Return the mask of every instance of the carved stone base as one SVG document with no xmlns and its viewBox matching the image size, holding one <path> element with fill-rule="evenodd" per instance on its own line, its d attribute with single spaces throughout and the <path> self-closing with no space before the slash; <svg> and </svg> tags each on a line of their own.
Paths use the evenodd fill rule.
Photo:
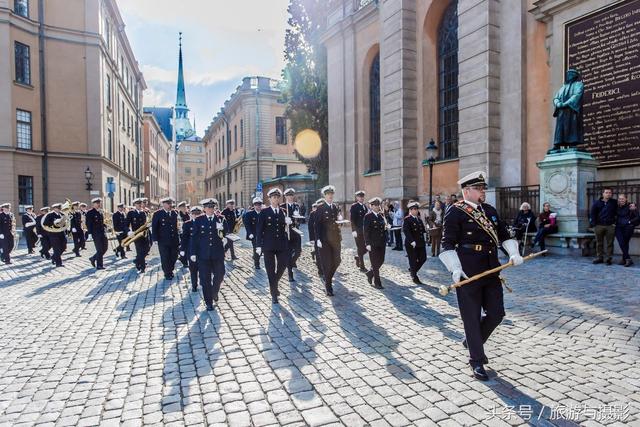
<svg viewBox="0 0 640 427">
<path fill-rule="evenodd" d="M 557 213 L 559 232 L 564 233 L 581 233 L 586 232 L 588 227 L 587 182 L 595 180 L 598 162 L 587 152 L 574 150 L 564 150 L 550 154 L 547 154 L 543 160 L 537 163 L 540 171 L 540 202 L 539 211 L 542 211 L 543 202 L 550 202 L 551 210 Z"/>
</svg>

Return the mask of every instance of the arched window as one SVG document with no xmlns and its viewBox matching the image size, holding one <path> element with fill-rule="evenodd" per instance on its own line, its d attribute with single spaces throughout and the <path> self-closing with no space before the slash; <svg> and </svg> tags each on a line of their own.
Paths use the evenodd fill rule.
<svg viewBox="0 0 640 427">
<path fill-rule="evenodd" d="M 369 172 L 376 172 L 381 170 L 381 147 L 380 124 L 380 59 L 378 53 L 373 59 L 370 70 L 369 79 L 370 125 Z"/>
<path fill-rule="evenodd" d="M 440 159 L 458 158 L 458 30 L 457 1 L 452 1 L 445 12 L 438 31 L 439 95 L 439 135 Z"/>
</svg>

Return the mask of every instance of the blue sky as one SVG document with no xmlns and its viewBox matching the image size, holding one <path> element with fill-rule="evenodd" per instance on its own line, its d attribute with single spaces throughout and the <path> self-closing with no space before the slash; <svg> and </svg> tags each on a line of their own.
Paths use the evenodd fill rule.
<svg viewBox="0 0 640 427">
<path fill-rule="evenodd" d="M 125 30 L 145 78 L 148 88 L 144 95 L 144 106 L 171 106 L 175 103 L 178 54 L 178 32 L 183 31 L 183 56 L 185 71 L 186 95 L 192 121 L 195 115 L 197 132 L 201 137 L 213 117 L 239 84 L 243 76 L 258 75 L 280 78 L 284 62 L 283 56 L 284 38 L 288 16 L 287 12 L 288 0 L 117 0 L 125 25 Z"/>
</svg>

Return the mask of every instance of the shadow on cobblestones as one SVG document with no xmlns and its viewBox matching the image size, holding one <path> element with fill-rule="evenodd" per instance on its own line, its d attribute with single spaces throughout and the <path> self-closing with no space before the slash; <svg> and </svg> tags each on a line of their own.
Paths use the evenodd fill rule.
<svg viewBox="0 0 640 427">
<path fill-rule="evenodd" d="M 66 277 L 66 276 L 59 280 L 50 283 L 44 286 L 35 289 L 26 296 L 28 297 L 34 297 L 39 295 L 49 290 L 54 289 L 61 286 L 70 285 L 74 284 L 75 282 L 92 273 L 94 270 L 93 268 L 89 268 L 84 270 L 80 272 L 75 276 L 70 277 Z"/>
<path fill-rule="evenodd" d="M 108 276 L 97 282 L 95 286 L 90 290 L 82 301 L 84 303 L 90 303 L 97 297 L 101 297 L 107 294 L 122 291 L 127 288 L 127 285 L 137 280 L 138 274 L 133 266 L 132 268 L 117 276 Z"/>
</svg>

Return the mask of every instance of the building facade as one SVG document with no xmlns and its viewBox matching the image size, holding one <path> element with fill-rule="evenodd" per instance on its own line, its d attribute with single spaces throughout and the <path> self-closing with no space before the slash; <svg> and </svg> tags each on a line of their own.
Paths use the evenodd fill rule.
<svg viewBox="0 0 640 427">
<path fill-rule="evenodd" d="M 143 157 L 145 176 L 144 196 L 148 198 L 151 205 L 156 207 L 160 207 L 160 200 L 170 194 L 170 176 L 172 172 L 170 165 L 170 153 L 172 150 L 172 144 L 167 138 L 156 118 L 153 114 L 145 110 L 143 124 L 143 142 L 144 146 Z"/>
<path fill-rule="evenodd" d="M 246 77 L 208 127 L 203 138 L 206 154 L 206 167 L 205 190 L 207 195 L 212 195 L 222 202 L 230 198 L 235 199 L 237 205 L 248 206 L 257 189 L 257 184 L 273 178 L 286 176 L 292 174 L 306 174 L 307 168 L 294 154 L 293 140 L 289 134 L 285 117 L 285 105 L 280 102 L 281 94 L 277 80 L 261 77 Z"/>
<path fill-rule="evenodd" d="M 180 201 L 186 201 L 193 206 L 198 204 L 200 200 L 205 199 L 205 182 L 204 182 L 206 170 L 205 157 L 205 148 L 204 143 L 200 137 L 194 135 L 182 140 L 179 144 L 176 155 L 177 169 L 177 199 Z"/>
<path fill-rule="evenodd" d="M 69 0 L 32 1 L 26 0 L 0 1 L 0 52 L 5 59 L 0 64 L 0 93 L 3 99 L 0 108 L 0 167 L 5 177 L 0 184 L 0 199 L 11 201 L 16 207 L 30 204 L 41 206 L 69 199 L 86 201 L 100 195 L 106 199 L 105 207 L 111 211 L 118 202 L 129 203 L 143 191 L 141 128 L 142 124 L 142 94 L 146 85 L 124 31 L 124 25 L 115 1 Z"/>
<path fill-rule="evenodd" d="M 602 48 L 579 52 L 586 44 L 578 40 L 582 33 L 571 29 L 609 28 L 632 46 L 632 37 L 623 27 L 639 29 L 640 3 L 636 0 L 534 0 L 518 1 L 476 0 L 333 0 L 320 38 L 327 51 L 329 126 L 329 180 L 337 189 L 336 199 L 350 201 L 356 188 L 397 200 L 418 199 L 426 201 L 430 189 L 426 145 L 433 138 L 439 148 L 433 169 L 433 194 L 457 192 L 456 179 L 473 171 L 484 170 L 488 176 L 490 202 L 506 187 L 539 185 L 539 171 L 535 164 L 543 159 L 554 138 L 553 96 L 563 83 L 567 67 L 579 67 L 584 75 L 585 140 L 589 139 L 588 148 L 600 162 L 597 180 L 627 179 L 640 177 L 640 155 L 632 156 L 626 153 L 640 151 L 640 121 L 629 118 L 629 138 L 623 139 L 611 132 L 605 138 L 595 124 L 602 116 L 593 113 L 595 96 L 625 110 L 639 104 L 637 61 L 612 56 L 599 62 L 615 65 L 615 74 L 624 73 L 616 82 L 597 78 L 597 68 L 586 63 L 586 58 L 602 56 Z M 621 122 L 613 118 L 608 126 L 623 129 Z M 612 158 L 608 151 L 618 150 L 618 157 Z M 602 39 L 600 47 L 612 41 Z"/>
</svg>

